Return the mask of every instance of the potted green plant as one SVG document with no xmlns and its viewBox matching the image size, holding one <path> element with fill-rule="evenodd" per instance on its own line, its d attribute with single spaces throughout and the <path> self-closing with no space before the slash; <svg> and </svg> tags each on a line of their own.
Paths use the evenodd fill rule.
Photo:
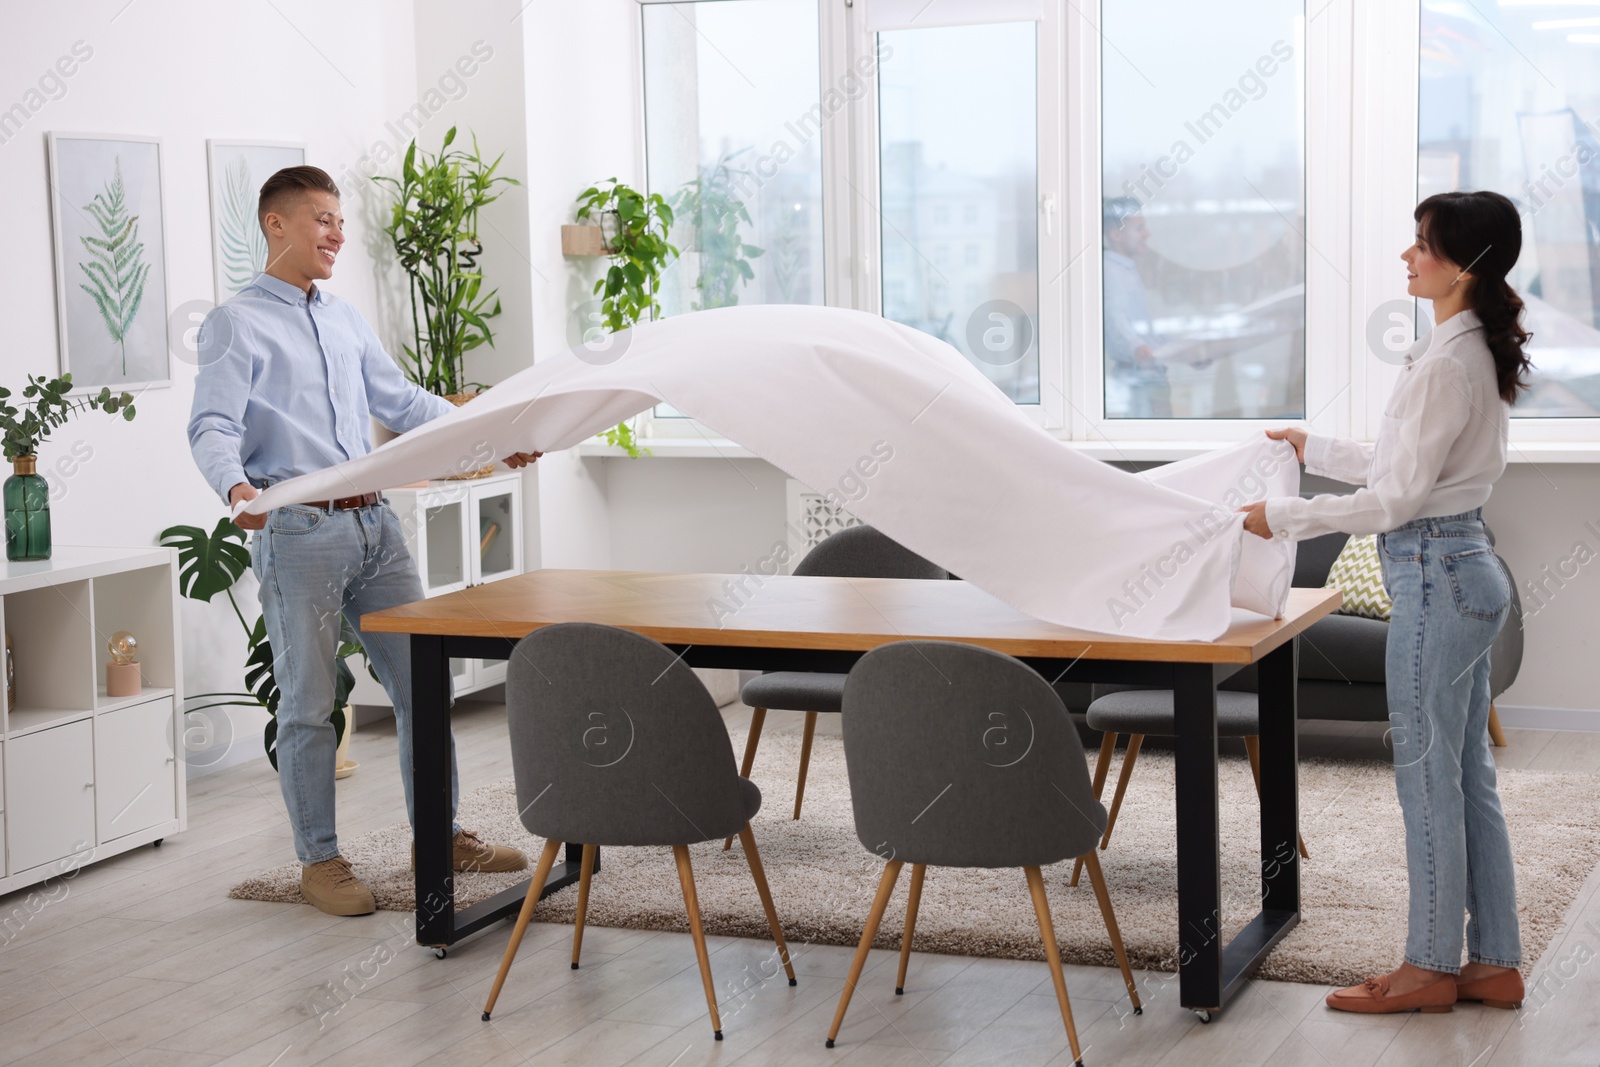
<svg viewBox="0 0 1600 1067">
<path fill-rule="evenodd" d="M 179 585 L 182 595 L 208 604 L 217 593 L 225 594 L 245 632 L 247 643 L 244 678 L 247 691 L 193 694 L 189 699 L 207 701 L 187 708 L 186 713 L 221 706 L 261 707 L 270 715 L 262 739 L 271 766 L 277 769 L 277 711 L 281 694 L 275 678 L 273 654 L 262 615 L 252 625 L 247 623 L 232 592 L 235 583 L 251 565 L 243 529 L 224 516 L 209 535 L 197 526 L 177 525 L 160 533 L 160 545 L 178 548 L 180 564 Z M 342 743 L 347 729 L 346 707 L 356 679 L 346 660 L 353 655 L 367 656 L 355 632 L 341 616 L 341 631 L 336 658 L 334 705 L 329 716 L 335 728 L 336 745 Z M 375 680 L 370 662 L 366 665 Z"/>
<path fill-rule="evenodd" d="M 685 183 L 673 199 L 673 205 L 679 217 L 688 219 L 694 227 L 693 247 L 700 254 L 695 286 L 700 296 L 693 306 L 695 311 L 738 304 L 738 289 L 754 279 L 754 273 L 749 261 L 764 255 L 764 249 L 744 242 L 740 234 L 740 225 L 751 226 L 751 220 L 744 203 L 735 193 L 734 178 L 748 176 L 748 169 L 734 165 L 735 159 L 751 150 L 747 147 L 727 154 L 702 171 L 700 176 Z"/>
<path fill-rule="evenodd" d="M 657 297 L 661 272 L 680 252 L 667 239 L 674 220 L 674 210 L 660 194 L 642 194 L 613 178 L 585 189 L 578 197 L 577 220 L 603 222 L 609 216 L 615 217 L 615 225 L 602 225 L 611 262 L 604 277 L 596 281 L 593 292 L 601 297 L 601 318 L 607 332 L 617 332 L 654 317 L 661 310 Z M 631 425 L 622 423 L 603 434 L 608 444 L 622 447 L 634 458 L 649 451 L 638 447 Z"/>
<path fill-rule="evenodd" d="M 483 274 L 476 261 L 484 250 L 479 231 L 479 211 L 499 198 L 497 184 L 520 184 L 513 178 L 495 174 L 504 154 L 488 164 L 481 158 L 475 136 L 471 151 L 452 147 L 457 132 L 454 126 L 445 135 L 439 153 L 429 155 L 413 141 L 406 151 L 399 179 L 377 175 L 372 180 L 392 187 L 395 199 L 387 232 L 408 279 L 413 341 L 404 347 L 402 366 L 408 377 L 421 387 L 458 403 L 466 401 L 469 386 L 481 389 L 481 384 L 465 380 L 464 353 L 494 341 L 488 320 L 502 312 L 496 290 L 483 291 Z"/>
<path fill-rule="evenodd" d="M 48 482 L 37 471 L 37 450 L 53 431 L 75 416 L 89 410 L 101 410 L 111 415 L 120 412 L 124 420 L 131 421 L 135 415 L 132 393 L 112 394 L 108 386 L 95 395 L 67 396 L 72 387 L 70 373 L 51 380 L 28 374 L 28 383 L 23 389 L 21 407 L 10 404 L 11 390 L 0 386 L 0 429 L 4 436 L 4 456 L 13 464 L 14 474 L 6 479 L 4 488 L 7 558 L 13 561 L 46 560 L 52 553 Z"/>
</svg>

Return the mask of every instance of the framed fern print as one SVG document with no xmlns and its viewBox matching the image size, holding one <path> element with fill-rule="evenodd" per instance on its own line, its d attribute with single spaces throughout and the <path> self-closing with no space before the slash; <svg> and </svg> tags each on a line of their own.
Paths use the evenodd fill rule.
<svg viewBox="0 0 1600 1067">
<path fill-rule="evenodd" d="M 266 242 L 257 219 L 257 205 L 261 186 L 276 170 L 305 163 L 304 144 L 264 141 L 236 141 L 211 139 L 207 141 L 216 302 L 221 303 L 242 289 L 265 266 Z"/>
<path fill-rule="evenodd" d="M 74 393 L 109 385 L 117 390 L 171 384 L 160 140 L 129 135 L 49 133 L 47 138 L 61 370 L 73 376 Z"/>
</svg>

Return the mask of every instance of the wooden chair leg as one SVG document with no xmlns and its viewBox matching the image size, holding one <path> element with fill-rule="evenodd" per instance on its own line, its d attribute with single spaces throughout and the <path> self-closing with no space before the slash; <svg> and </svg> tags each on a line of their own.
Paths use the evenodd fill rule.
<svg viewBox="0 0 1600 1067">
<path fill-rule="evenodd" d="M 752 768 L 767 709 L 754 707 L 748 733 L 746 748 L 741 764 L 740 777 L 749 778 Z M 734 838 L 730 836 L 725 840 L 724 851 L 728 851 Z"/>
<path fill-rule="evenodd" d="M 694 881 L 688 848 L 677 844 L 673 849 L 685 903 L 686 910 L 706 997 L 715 1040 L 723 1040 L 720 1018 Z"/>
<path fill-rule="evenodd" d="M 1094 795 L 1097 800 L 1101 798 L 1118 736 L 1115 732 L 1106 731 L 1103 736 L 1092 784 Z M 1084 861 L 1080 858 L 1075 860 L 1069 885 L 1074 887 L 1078 885 Z"/>
<path fill-rule="evenodd" d="M 1261 790 L 1260 777 L 1260 759 L 1259 736 L 1246 736 L 1243 738 L 1259 798 Z M 1302 834 L 1297 833 L 1297 848 L 1301 859 L 1309 859 L 1309 853 L 1304 841 Z"/>
<path fill-rule="evenodd" d="M 1081 1067 L 1082 1056 L 1070 1005 L 1057 942 L 1041 875 L 1038 866 L 1024 868 L 1057 998 L 1075 1064 Z M 1091 868 L 1091 879 L 1093 881 L 1096 868 Z"/>
<path fill-rule="evenodd" d="M 1507 747 L 1508 743 L 1502 727 L 1498 718 L 1497 710 L 1491 701 L 1488 718 L 1488 732 L 1495 747 Z"/>
<path fill-rule="evenodd" d="M 482 1013 L 482 1021 L 489 1021 L 495 1004 L 508 974 L 558 852 L 562 846 L 561 842 L 547 841 L 539 859 L 527 893 L 515 925 L 498 973 Z"/>
<path fill-rule="evenodd" d="M 596 846 L 585 844 L 582 851 L 579 891 L 575 914 L 573 947 L 571 965 L 572 970 L 579 969 L 580 954 L 589 893 L 596 853 Z"/>
<path fill-rule="evenodd" d="M 764 909 L 770 930 L 791 986 L 795 986 L 797 981 L 788 949 L 776 911 L 752 830 L 748 821 L 738 835 L 747 858 L 760 900 Z"/>
<path fill-rule="evenodd" d="M 827 1048 L 833 1048 L 853 993 L 863 970 L 871 946 L 875 938 L 884 913 L 902 867 L 904 861 L 890 861 L 886 865 L 859 944 L 851 965 L 832 1024 L 825 1042 Z"/>
<path fill-rule="evenodd" d="M 800 818 L 809 762 L 817 720 L 818 712 L 807 712 L 804 727 L 793 819 L 796 820 Z"/>
<path fill-rule="evenodd" d="M 922 864 L 913 864 L 899 966 L 895 990 L 896 995 L 903 995 L 908 968 L 926 865 Z"/>
<path fill-rule="evenodd" d="M 1092 849 L 1082 857 L 1088 869 L 1090 878 L 1125 984 L 1135 1014 L 1142 1014 L 1142 1005 L 1113 909 L 1110 897 L 1096 853 Z"/>
<path fill-rule="evenodd" d="M 1261 790 L 1260 773 L 1260 752 L 1258 736 L 1245 736 L 1243 739 L 1257 792 L 1259 798 Z"/>
<path fill-rule="evenodd" d="M 1108 815 L 1107 825 L 1099 846 L 1103 850 L 1108 847 L 1112 833 L 1144 736 L 1140 734 L 1130 734 L 1113 799 Z"/>
</svg>

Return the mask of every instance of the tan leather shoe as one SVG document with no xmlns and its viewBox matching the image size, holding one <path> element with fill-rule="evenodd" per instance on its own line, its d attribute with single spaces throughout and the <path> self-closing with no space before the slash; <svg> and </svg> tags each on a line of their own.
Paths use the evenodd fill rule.
<svg viewBox="0 0 1600 1067">
<path fill-rule="evenodd" d="M 526 855 L 516 848 L 486 844 L 473 831 L 461 830 L 452 839 L 454 871 L 466 873 L 476 872 L 491 873 L 523 870 L 529 865 Z M 415 846 L 412 845 L 411 869 L 415 870 L 416 863 Z"/>
<path fill-rule="evenodd" d="M 370 914 L 376 910 L 373 896 L 354 874 L 349 862 L 341 856 L 302 867 L 300 891 L 307 901 L 324 913 L 340 916 L 352 916 Z"/>
<path fill-rule="evenodd" d="M 1389 994 L 1391 975 L 1369 977 L 1363 984 L 1330 992 L 1325 1002 L 1329 1008 L 1348 1012 L 1377 1014 L 1419 1011 L 1425 1013 L 1449 1013 L 1457 999 L 1455 975 L 1446 975 L 1409 993 L 1397 995 Z"/>
<path fill-rule="evenodd" d="M 1458 981 L 1456 991 L 1457 1001 L 1478 1001 L 1489 1007 L 1504 1009 L 1519 1009 L 1525 997 L 1525 990 L 1521 974 L 1516 968 L 1489 976 L 1469 981 Z"/>
</svg>

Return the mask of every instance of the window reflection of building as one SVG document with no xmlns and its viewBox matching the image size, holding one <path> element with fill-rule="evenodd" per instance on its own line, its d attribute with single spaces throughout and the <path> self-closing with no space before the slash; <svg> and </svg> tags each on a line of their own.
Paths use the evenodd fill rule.
<svg viewBox="0 0 1600 1067">
<path fill-rule="evenodd" d="M 1532 389 L 1511 409 L 1514 417 L 1600 416 L 1600 70 L 1593 43 L 1568 37 L 1569 30 L 1542 10 L 1490 5 L 1475 6 L 1426 0 L 1421 4 L 1418 136 L 1418 197 L 1459 189 L 1493 189 L 1511 198 L 1523 215 L 1523 244 L 1520 259 L 1508 280 L 1528 304 L 1523 326 L 1534 334 L 1527 351 L 1533 362 Z"/>
<path fill-rule="evenodd" d="M 988 300 L 1009 300 L 1037 322 L 1037 237 L 1032 191 L 1036 182 L 1033 174 L 986 177 L 926 163 L 920 141 L 884 144 L 882 156 L 883 266 L 883 315 L 949 342 L 971 358 L 967 336 L 967 318 Z M 1029 355 L 1015 363 L 999 367 L 976 361 L 977 367 L 1018 402 L 1038 403 L 1037 329 Z"/>
</svg>

